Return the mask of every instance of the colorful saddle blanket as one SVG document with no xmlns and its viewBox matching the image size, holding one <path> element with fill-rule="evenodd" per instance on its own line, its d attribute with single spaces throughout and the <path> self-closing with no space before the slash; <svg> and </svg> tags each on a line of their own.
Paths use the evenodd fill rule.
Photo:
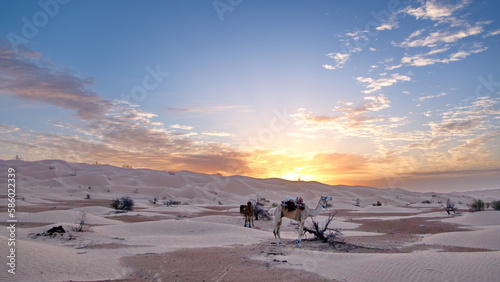
<svg viewBox="0 0 500 282">
<path fill-rule="evenodd" d="M 297 209 L 301 209 L 301 210 L 305 209 L 304 202 L 303 204 L 303 199 L 300 197 L 295 198 L 295 199 L 291 197 L 285 197 L 285 201 L 284 199 L 281 203 L 281 206 L 285 208 L 289 211 L 294 211 Z"/>
</svg>

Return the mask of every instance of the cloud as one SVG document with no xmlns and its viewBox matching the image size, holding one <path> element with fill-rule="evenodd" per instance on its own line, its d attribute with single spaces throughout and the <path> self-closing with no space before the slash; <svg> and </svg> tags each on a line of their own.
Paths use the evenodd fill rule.
<svg viewBox="0 0 500 282">
<path fill-rule="evenodd" d="M 473 54 L 482 52 L 488 49 L 487 47 L 483 47 L 481 43 L 475 43 L 469 46 L 463 45 L 462 49 L 452 53 L 446 53 L 450 48 L 446 47 L 446 48 L 433 49 L 428 52 L 423 54 L 407 55 L 401 58 L 400 64 L 398 65 L 387 67 L 388 70 L 392 70 L 404 66 L 415 66 L 419 67 L 436 64 L 437 63 L 448 63 L 456 61 L 462 60 Z"/>
<path fill-rule="evenodd" d="M 391 30 L 398 27 L 398 25 L 396 24 L 386 23 L 381 24 L 380 26 L 376 27 L 376 30 Z"/>
<path fill-rule="evenodd" d="M 444 133 L 457 135 L 463 132 L 468 132 L 478 127 L 481 123 L 481 121 L 477 119 L 468 119 L 470 120 L 460 121 L 451 121 L 444 123 L 436 124 L 432 123 L 431 126 L 438 133 Z"/>
<path fill-rule="evenodd" d="M 478 148 L 483 147 L 489 142 L 494 141 L 499 135 L 500 137 L 500 131 L 496 131 L 492 132 L 487 132 L 473 137 L 469 139 L 465 140 L 465 144 L 464 144 L 452 149 L 452 151 L 458 151 L 464 149 L 471 149 L 475 150 Z"/>
<path fill-rule="evenodd" d="M 432 95 L 420 97 L 416 100 L 418 101 L 423 101 L 429 99 L 441 97 L 445 96 L 449 93 L 442 92 L 444 93 L 441 93 L 436 95 Z"/>
<path fill-rule="evenodd" d="M 0 142 L 9 148 L 19 148 L 20 156 L 27 160 L 44 159 L 59 159 L 63 156 L 66 161 L 93 163 L 97 161 L 102 164 L 108 164 L 119 166 L 126 163 L 131 165 L 135 168 L 145 168 L 163 170 L 187 170 L 211 174 L 218 172 L 228 174 L 249 173 L 248 161 L 249 153 L 239 152 L 230 148 L 215 144 L 209 145 L 203 150 L 189 150 L 188 147 L 178 151 L 181 147 L 176 148 L 175 152 L 167 150 L 153 150 L 152 144 L 163 146 L 158 138 L 148 144 L 144 144 L 147 148 L 141 149 L 140 144 L 131 143 L 133 147 L 129 149 L 124 149 L 120 146 L 115 146 L 110 142 L 98 142 L 73 136 L 39 133 L 30 130 L 16 132 L 9 136 L 5 135 L 0 136 Z M 1 149 L 3 158 L 11 158 L 16 154 L 7 156 Z M 133 138 L 127 136 L 130 143 Z M 143 138 L 138 142 L 142 142 L 147 138 Z M 123 139 L 122 146 L 127 142 Z M 112 139 L 117 142 L 122 139 Z"/>
<path fill-rule="evenodd" d="M 369 159 L 365 156 L 359 154 L 341 153 L 322 153 L 316 154 L 313 158 L 313 162 L 317 164 L 321 164 L 318 172 L 324 174 L 355 174 L 366 173 L 368 169 L 369 163 Z"/>
<path fill-rule="evenodd" d="M 448 150 L 452 160 L 457 163 L 458 163 L 463 167 L 500 167 L 500 161 L 494 155 L 492 148 L 493 144 L 497 144 L 500 140 L 500 131 L 494 131 L 492 132 L 488 132 L 463 140 L 461 145 L 452 148 Z M 488 143 L 492 144 L 488 145 Z"/>
<path fill-rule="evenodd" d="M 453 14 L 457 11 L 467 6 L 470 2 L 469 0 L 457 1 L 457 3 L 450 3 L 447 1 L 427 0 L 419 7 L 414 8 L 410 6 L 403 10 L 406 13 L 413 16 L 418 19 L 428 19 L 439 22 L 449 21 Z"/>
<path fill-rule="evenodd" d="M 411 81 L 411 77 L 410 77 L 406 75 L 402 75 L 398 73 L 394 73 L 389 77 L 384 77 L 377 79 L 361 77 L 356 77 L 356 80 L 369 85 L 366 86 L 367 90 L 362 91 L 363 93 L 368 94 L 374 92 L 383 88 L 384 87 L 390 86 L 402 81 Z"/>
<path fill-rule="evenodd" d="M 437 138 L 432 138 L 429 140 L 425 142 L 419 143 L 413 143 L 408 146 L 408 148 L 413 149 L 432 149 L 438 147 L 436 146 L 445 143 L 443 142 L 449 141 L 449 138 L 439 137 L 435 137 Z"/>
<path fill-rule="evenodd" d="M 169 112 L 190 113 L 196 113 L 211 114 L 228 111 L 234 110 L 238 110 L 242 112 L 249 112 L 253 111 L 247 106 L 239 105 L 218 105 L 214 106 L 200 107 L 187 108 L 169 107 L 165 107 L 164 109 Z"/>
<path fill-rule="evenodd" d="M 340 121 L 346 118 L 351 118 L 355 116 L 359 116 L 372 111 L 378 111 L 390 107 L 390 101 L 385 95 L 381 94 L 377 96 L 372 96 L 364 97 L 362 102 L 357 105 L 353 105 L 353 103 L 349 102 L 340 102 L 341 105 L 334 108 L 335 111 L 343 113 L 341 115 L 333 116 L 325 115 L 315 116 L 310 112 L 303 108 L 299 109 L 296 113 L 292 115 L 296 120 L 300 120 L 315 123 L 330 123 Z M 365 116 L 364 120 L 368 120 L 369 118 Z"/>
<path fill-rule="evenodd" d="M 251 156 L 250 153 L 239 152 L 235 151 L 228 151 L 215 154 L 179 154 L 171 155 L 168 159 L 172 166 L 176 170 L 186 170 L 209 173 L 219 172 L 230 175 L 237 174 L 248 174 L 252 172 L 247 159 Z"/>
<path fill-rule="evenodd" d="M 483 38 L 489 37 L 491 36 L 495 36 L 500 34 L 500 29 L 495 30 L 491 31 L 484 35 L 483 34 Z"/>
<path fill-rule="evenodd" d="M 484 30 L 484 24 L 487 22 L 478 22 L 474 25 L 469 25 L 464 29 L 450 30 L 444 29 L 432 32 L 425 36 L 420 36 L 423 32 L 420 30 L 413 34 L 404 41 L 400 43 L 394 43 L 395 46 L 406 48 L 409 47 L 435 47 L 441 44 L 445 44 L 454 43 L 458 41 L 467 37 L 481 34 Z"/>
<path fill-rule="evenodd" d="M 412 16 L 419 20 L 428 20 L 436 22 L 432 27 L 419 29 L 413 32 L 402 42 L 392 42 L 392 46 L 407 48 L 408 52 L 400 59 L 400 64 L 386 67 L 390 71 L 405 66 L 417 66 L 419 67 L 431 65 L 438 63 L 449 63 L 462 60 L 473 54 L 482 52 L 488 49 L 481 41 L 471 42 L 472 38 L 481 39 L 480 35 L 484 38 L 498 34 L 494 31 L 486 31 L 486 26 L 492 23 L 492 21 L 481 20 L 473 22 L 467 19 L 464 9 L 469 5 L 471 1 L 430 1 L 420 2 L 420 5 L 416 7 L 410 5 L 402 10 L 402 14 L 407 14 Z M 428 52 L 422 52 L 420 48 L 427 48 Z M 419 53 L 413 53 L 412 49 L 416 49 Z"/>
<path fill-rule="evenodd" d="M 193 126 L 185 126 L 177 124 L 173 124 L 175 125 L 170 125 L 171 128 L 177 129 L 188 130 L 192 130 L 193 128 Z"/>
<path fill-rule="evenodd" d="M 454 160 L 459 159 L 473 158 L 475 163 L 485 162 L 492 155 L 484 145 L 500 135 L 495 121 L 497 114 L 496 108 L 500 100 L 492 97 L 482 97 L 473 102 L 469 105 L 461 105 L 454 107 L 441 114 L 441 120 L 433 121 L 427 124 L 431 130 L 426 133 L 427 137 L 425 141 L 411 144 L 407 147 L 411 149 L 432 150 L 441 147 L 447 148 L 446 151 L 451 154 Z M 450 156 L 444 156 L 440 152 L 441 156 L 433 156 L 437 159 L 450 159 Z M 472 163 L 472 161 L 467 162 Z"/>
<path fill-rule="evenodd" d="M 357 179 L 366 177 L 366 175 L 373 172 L 371 166 L 370 159 L 363 155 L 359 154 L 341 153 L 337 152 L 331 153 L 318 153 L 314 152 L 302 153 L 298 153 L 291 150 L 282 152 L 268 151 L 258 151 L 252 154 L 249 158 L 250 159 L 249 166 L 251 171 L 251 175 L 255 175 L 261 178 L 271 177 L 269 178 L 281 177 L 292 180 L 296 180 L 299 178 L 306 181 L 319 181 L 334 184 L 338 184 L 338 179 L 346 177 L 351 178 L 347 184 L 356 184 Z"/>
<path fill-rule="evenodd" d="M 315 115 L 310 111 L 306 109 L 298 109 L 295 113 L 291 115 L 294 119 L 297 126 L 304 132 L 313 133 L 319 132 L 332 134 L 340 138 L 348 136 L 365 137 L 371 137 L 380 136 L 388 133 L 390 128 L 394 128 L 400 126 L 405 123 L 405 117 L 390 117 L 375 115 L 373 113 L 390 107 L 391 102 L 384 94 L 365 97 L 357 103 L 347 102 L 340 102 L 333 110 L 338 113 L 334 115 Z"/>
<path fill-rule="evenodd" d="M 210 132 L 202 132 L 203 135 L 219 137 L 226 137 L 233 136 L 232 134 L 224 132 L 220 132 L 212 131 Z"/>
<path fill-rule="evenodd" d="M 133 166 L 162 169 L 175 167 L 214 174 L 218 170 L 229 173 L 228 169 L 236 163 L 242 172 L 247 170 L 244 158 L 246 154 L 225 144 L 200 140 L 195 132 L 177 133 L 167 130 L 162 123 L 153 121 L 157 114 L 142 111 L 136 106 L 124 101 L 112 101 L 104 99 L 89 89 L 93 84 L 92 79 L 82 79 L 77 75 L 41 59 L 41 55 L 21 47 L 19 55 L 0 44 L 0 92 L 5 95 L 11 95 L 19 99 L 45 103 L 65 109 L 75 110 L 80 120 L 62 125 L 60 122 L 53 123 L 55 127 L 63 127 L 65 134 L 49 134 L 28 130 L 22 130 L 14 126 L 2 125 L 0 129 L 2 133 L 0 140 L 5 146 L 0 152 L 4 157 L 15 152 L 23 152 L 25 159 L 65 158 L 70 161 L 83 162 L 96 161 L 120 165 L 134 160 Z M 220 105 L 191 110 L 207 113 L 235 110 L 249 111 L 247 106 Z M 170 128 L 188 130 L 193 127 L 174 124 Z M 204 136 L 223 136 L 221 132 L 207 132 Z"/>
<path fill-rule="evenodd" d="M 493 97 L 481 97 L 469 104 L 463 104 L 452 107 L 447 111 L 434 115 L 434 120 L 428 123 L 430 130 L 420 130 L 404 128 L 401 126 L 410 123 L 406 117 L 393 117 L 385 115 L 375 115 L 375 113 L 389 107 L 391 101 L 383 94 L 367 97 L 357 103 L 347 101 L 341 102 L 334 108 L 335 114 L 329 115 L 316 115 L 312 112 L 305 109 L 298 110 L 293 116 L 296 124 L 300 130 L 316 137 L 315 142 L 319 142 L 323 139 L 333 142 L 355 137 L 350 140 L 366 140 L 361 144 L 372 144 L 376 147 L 357 161 L 366 167 L 360 166 L 361 170 L 370 170 L 372 175 L 379 173 L 387 176 L 389 185 L 396 185 L 394 181 L 406 181 L 416 176 L 410 173 L 417 171 L 445 171 L 451 168 L 458 169 L 484 168 L 500 166 L 494 147 L 487 144 L 496 144 L 500 135 L 499 127 L 495 124 L 498 116 L 497 108 L 500 99 Z M 420 97 L 424 100 L 444 96 L 444 92 L 440 94 Z M 325 165 L 323 172 L 334 171 L 332 165 Z M 327 159 L 322 160 L 328 164 Z M 353 173 L 357 167 L 353 167 Z"/>
<path fill-rule="evenodd" d="M 335 64 L 333 65 L 323 65 L 324 68 L 329 69 L 338 69 L 343 68 L 346 63 L 349 59 L 351 55 L 350 53 L 329 53 L 326 55 L 335 61 Z"/>
<path fill-rule="evenodd" d="M 9 133 L 16 132 L 20 130 L 20 128 L 14 126 L 6 125 L 0 125 L 0 133 L 4 134 Z"/>
<path fill-rule="evenodd" d="M 334 109 L 337 111 L 342 112 L 348 116 L 352 116 L 354 114 L 363 114 L 372 111 L 378 111 L 390 107 L 390 101 L 384 94 L 380 94 L 377 96 L 371 96 L 363 97 L 364 101 L 358 104 L 359 105 L 354 105 L 349 102 L 345 103 L 344 102 L 342 106 L 338 106 Z"/>
<path fill-rule="evenodd" d="M 370 31 L 366 30 L 360 30 L 358 29 L 351 32 L 346 32 L 343 37 L 347 39 L 342 39 L 342 41 L 347 42 L 348 46 L 349 44 L 350 46 L 352 41 L 356 42 L 360 41 L 365 42 L 367 39 L 368 41 L 367 33 Z M 363 50 L 359 47 L 352 47 L 352 51 L 355 52 L 359 52 Z"/>
<path fill-rule="evenodd" d="M 78 116 L 85 120 L 92 120 L 103 118 L 108 111 L 114 106 L 112 102 L 103 99 L 87 88 L 93 84 L 93 79 L 82 79 L 66 71 L 61 70 L 54 66 L 43 62 L 39 59 L 39 55 L 35 56 L 36 53 L 25 48 L 21 48 L 19 54 L 17 54 L 0 43 L 0 75 L 2 78 L 0 81 L 0 92 L 10 95 L 22 100 L 42 102 L 66 109 L 76 110 Z"/>
<path fill-rule="evenodd" d="M 379 26 L 375 28 L 376 30 L 380 31 L 387 30 L 391 30 L 395 29 L 399 27 L 397 20 L 397 17 L 400 12 L 401 11 L 397 11 L 392 13 L 391 13 L 389 17 L 386 21 L 382 21 Z"/>
</svg>

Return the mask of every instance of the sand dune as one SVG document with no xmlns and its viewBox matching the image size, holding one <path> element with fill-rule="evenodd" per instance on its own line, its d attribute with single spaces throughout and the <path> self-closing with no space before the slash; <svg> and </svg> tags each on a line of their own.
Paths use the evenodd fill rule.
<svg viewBox="0 0 500 282">
<path fill-rule="evenodd" d="M 326 278 L 344 281 L 496 281 L 499 273 L 498 266 L 498 252 L 462 253 L 443 253 L 432 251 L 423 251 L 406 254 L 335 254 L 313 251 L 303 252 L 295 250 L 285 256 L 276 256 L 277 259 L 286 259 L 290 265 L 303 270 L 322 274 Z"/>
<path fill-rule="evenodd" d="M 133 277 L 146 266 L 139 263 L 153 254 L 182 254 L 183 250 L 193 250 L 202 256 L 205 252 L 219 254 L 224 248 L 245 250 L 238 271 L 247 271 L 258 277 L 271 269 L 274 276 L 265 279 L 281 280 L 289 269 L 305 271 L 323 278 L 346 281 L 495 281 L 500 276 L 498 261 L 500 254 L 500 211 L 469 213 L 466 206 L 475 198 L 491 201 L 500 199 L 500 189 L 459 193 L 419 193 L 398 189 L 382 189 L 358 186 L 331 186 L 315 182 L 291 181 L 279 179 L 257 179 L 241 176 L 226 177 L 195 173 L 187 171 L 173 172 L 121 168 L 104 165 L 93 165 L 52 160 L 33 162 L 0 160 L 0 169 L 6 172 L 9 167 L 16 169 L 18 227 L 16 231 L 18 261 L 15 281 L 103 280 Z M 333 196 L 332 206 L 315 218 L 319 222 L 325 222 L 329 213 L 338 212 L 331 226 L 342 230 L 347 241 L 373 248 L 353 253 L 331 249 L 319 242 L 308 241 L 303 249 L 297 248 L 292 241 L 298 237 L 291 220 L 285 219 L 282 226 L 282 236 L 287 244 L 283 247 L 273 246 L 272 221 L 255 221 L 256 228 L 244 228 L 238 206 L 258 197 L 265 198 L 265 208 L 272 214 L 274 210 L 270 205 L 279 203 L 285 196 L 300 197 L 312 208 L 316 207 L 320 194 Z M 111 199 L 128 196 L 135 200 L 135 209 L 127 213 L 117 213 L 110 207 Z M 69 233 L 52 237 L 34 235 L 57 225 L 62 225 Z M 83 211 L 92 231 L 79 233 L 72 230 Z M 442 206 L 449 198 L 461 209 L 462 215 L 447 215 Z M 216 258 L 209 258 L 199 265 L 200 273 L 194 274 L 198 281 L 207 278 L 204 274 Z M 148 270 L 159 281 L 169 265 L 158 261 L 159 267 Z M 6 236 L 0 236 L 2 257 L 8 253 Z M 414 224 L 409 232 L 395 233 L 400 224 Z M 126 266 L 120 260 L 126 257 L 134 257 L 137 264 Z M 4 270 L 0 275 L 2 281 L 13 280 L 11 275 Z M 0 204 L 5 210 L 9 200 L 4 195 L 0 200 Z M 162 203 L 177 200 L 181 205 L 166 206 Z M 230 276 L 228 270 L 219 277 L 238 277 L 238 272 Z M 368 223 L 376 222 L 373 229 L 361 228 Z M 7 183 L 6 174 L 0 174 L 0 181 Z M 2 217 L 5 225 L 8 216 L 4 213 Z M 383 206 L 373 206 L 378 200 Z"/>
<path fill-rule="evenodd" d="M 0 276 L 1 281 L 43 281 L 82 280 L 116 279 L 126 275 L 127 269 L 120 265 L 116 254 L 109 253 L 104 250 L 80 250 L 56 245 L 47 241 L 40 242 L 32 240 L 19 240 L 17 246 L 18 260 L 15 279 L 4 270 Z M 6 254 L 6 237 L 1 236 L 1 248 L 2 254 Z"/>
</svg>

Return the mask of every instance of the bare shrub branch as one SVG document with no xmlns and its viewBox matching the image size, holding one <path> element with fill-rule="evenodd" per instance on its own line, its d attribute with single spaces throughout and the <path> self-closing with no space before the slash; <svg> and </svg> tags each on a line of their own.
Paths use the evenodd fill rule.
<svg viewBox="0 0 500 282">
<path fill-rule="evenodd" d="M 88 226 L 87 221 L 86 214 L 85 212 L 81 212 L 80 216 L 77 220 L 77 225 L 72 228 L 73 231 L 78 232 L 86 232 L 90 231 L 90 226 Z"/>
<path fill-rule="evenodd" d="M 335 213 L 331 213 L 323 226 L 320 226 L 319 222 L 312 219 L 312 226 L 308 227 L 304 226 L 304 231 L 314 235 L 315 239 L 327 243 L 331 244 L 342 243 L 344 242 L 343 234 L 341 229 L 328 227 L 334 218 Z"/>
</svg>

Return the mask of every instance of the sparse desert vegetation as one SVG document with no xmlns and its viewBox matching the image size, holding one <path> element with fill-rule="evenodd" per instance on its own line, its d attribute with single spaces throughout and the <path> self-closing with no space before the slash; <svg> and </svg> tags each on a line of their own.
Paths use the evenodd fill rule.
<svg viewBox="0 0 500 282">
<path fill-rule="evenodd" d="M 87 216 L 85 212 L 81 212 L 80 216 L 77 220 L 77 225 L 75 226 L 73 226 L 72 230 L 76 232 L 87 232 L 91 230 L 89 225 L 88 224 L 87 220 Z"/>
<path fill-rule="evenodd" d="M 38 162 L 25 162 L 29 172 L 23 174 L 25 189 L 22 195 L 25 200 L 16 202 L 24 212 L 19 214 L 19 222 L 23 224 L 17 230 L 19 253 L 24 255 L 23 262 L 33 268 L 19 268 L 23 281 L 52 280 L 62 281 L 77 280 L 90 281 L 111 279 L 150 280 L 204 280 L 209 272 L 219 279 L 222 273 L 227 273 L 223 278 L 243 279 L 241 274 L 272 273 L 272 279 L 279 280 L 294 271 L 315 281 L 325 278 L 332 280 L 357 280 L 350 273 L 358 273 L 365 264 L 376 265 L 381 269 L 410 269 L 410 276 L 405 272 L 390 272 L 390 280 L 412 279 L 418 282 L 421 278 L 418 266 L 423 264 L 438 265 L 441 272 L 428 272 L 425 277 L 437 280 L 472 278 L 491 282 L 500 248 L 496 239 L 499 221 L 497 194 L 482 192 L 480 198 L 483 203 L 461 194 L 440 194 L 438 198 L 411 191 L 391 192 L 362 187 L 330 186 L 329 190 L 333 198 L 332 205 L 315 217 L 307 220 L 301 249 L 296 245 L 297 231 L 293 220 L 284 219 L 282 226 L 284 246 L 276 246 L 273 229 L 272 212 L 286 196 L 307 193 L 318 197 L 324 193 L 324 185 L 312 182 L 301 182 L 300 190 L 279 190 L 291 182 L 278 179 L 264 180 L 247 178 L 229 177 L 230 184 L 213 191 L 214 176 L 181 171 L 173 175 L 159 171 L 127 170 L 117 167 L 52 161 L 48 163 Z M 250 201 L 258 212 L 253 228 L 243 228 L 244 221 L 238 209 L 240 204 Z M 375 272 L 361 277 L 365 280 L 383 278 Z M 339 263 L 343 263 L 342 276 L 332 270 Z M 81 264 L 93 264 L 93 272 L 82 270 Z M 317 200 L 312 197 L 303 199 L 306 204 L 314 206 Z M 476 206 L 485 210 L 472 213 L 467 208 Z M 178 276 L 170 276 L 160 269 L 169 269 Z M 65 264 L 66 276 L 57 270 Z M 477 271 L 470 271 L 471 261 L 479 262 L 473 266 Z M 316 267 L 315 273 L 304 271 L 310 267 Z M 16 161 L 16 165 L 22 169 L 23 161 Z M 78 177 L 69 176 L 78 169 Z M 196 269 L 186 262 L 196 263 Z M 421 204 L 428 199 L 432 204 Z M 440 200 L 446 204 L 437 205 Z"/>
<path fill-rule="evenodd" d="M 112 201 L 111 206 L 112 207 L 117 210 L 123 210 L 128 211 L 133 210 L 134 204 L 135 204 L 133 199 L 131 197 L 127 196 L 123 196 L 123 197 L 115 199 Z"/>
<path fill-rule="evenodd" d="M 484 211 L 485 209 L 485 205 L 484 201 L 483 201 L 479 199 L 474 199 L 472 204 L 470 204 L 470 210 L 471 212 Z"/>
<path fill-rule="evenodd" d="M 500 201 L 494 201 L 491 203 L 491 207 L 495 210 L 498 210 L 496 211 L 500 210 Z"/>
</svg>

